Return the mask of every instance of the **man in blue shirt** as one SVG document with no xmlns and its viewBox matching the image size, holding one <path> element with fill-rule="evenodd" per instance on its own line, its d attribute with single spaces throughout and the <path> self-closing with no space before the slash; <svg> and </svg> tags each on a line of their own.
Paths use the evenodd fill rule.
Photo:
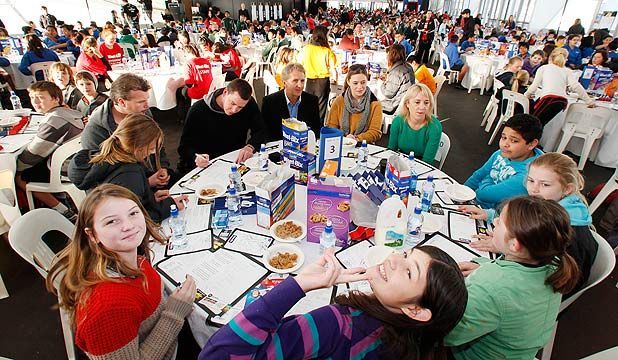
<svg viewBox="0 0 618 360">
<path fill-rule="evenodd" d="M 63 36 L 62 37 L 58 36 L 58 33 L 55 27 L 50 25 L 46 29 L 46 36 L 43 41 L 48 48 L 52 50 L 63 49 L 67 47 L 67 38 Z"/>
<path fill-rule="evenodd" d="M 474 34 L 470 34 L 467 39 L 462 42 L 460 48 L 462 52 L 464 52 L 471 51 L 475 49 L 475 45 L 474 38 L 475 40 Z"/>
<path fill-rule="evenodd" d="M 448 59 L 450 67 L 450 70 L 459 71 L 459 75 L 457 81 L 456 87 L 461 88 L 460 82 L 468 71 L 468 66 L 464 63 L 459 54 L 459 49 L 457 45 L 459 38 L 457 35 L 453 35 L 449 40 L 450 40 L 444 51 Z"/>
<path fill-rule="evenodd" d="M 403 46 L 405 50 L 406 58 L 411 53 L 413 49 L 412 46 L 406 38 L 405 40 L 405 35 L 403 31 L 397 31 L 395 34 L 395 43 L 399 44 Z"/>
</svg>

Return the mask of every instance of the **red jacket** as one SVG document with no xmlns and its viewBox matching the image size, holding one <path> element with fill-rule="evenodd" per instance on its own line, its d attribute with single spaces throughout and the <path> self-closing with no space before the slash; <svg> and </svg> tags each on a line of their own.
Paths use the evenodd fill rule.
<svg viewBox="0 0 618 360">
<path fill-rule="evenodd" d="M 107 68 L 101 59 L 96 55 L 91 56 L 87 55 L 84 51 L 78 58 L 76 64 L 76 68 L 81 71 L 81 70 L 85 70 L 89 71 L 94 74 L 98 77 L 107 77 Z"/>
<path fill-rule="evenodd" d="M 123 53 L 123 49 L 115 42 L 110 50 L 104 43 L 99 44 L 99 50 L 102 55 L 106 58 L 108 62 L 111 66 L 115 65 L 122 64 Z"/>
<path fill-rule="evenodd" d="M 213 79 L 210 61 L 205 58 L 193 58 L 187 61 L 185 68 L 185 85 L 192 85 L 187 92 L 188 96 L 193 99 L 200 99 L 208 93 Z"/>
</svg>

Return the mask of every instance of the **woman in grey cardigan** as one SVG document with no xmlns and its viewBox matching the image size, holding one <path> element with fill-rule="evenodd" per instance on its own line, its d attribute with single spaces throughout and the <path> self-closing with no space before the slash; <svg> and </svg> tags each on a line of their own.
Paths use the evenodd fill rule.
<svg viewBox="0 0 618 360">
<path fill-rule="evenodd" d="M 407 64 L 404 47 L 398 44 L 395 44 L 387 49 L 387 63 L 389 68 L 387 76 L 381 87 L 384 98 L 381 102 L 382 104 L 383 113 L 390 115 L 394 113 L 408 88 L 415 83 L 415 79 L 414 70 L 411 65 Z"/>
</svg>

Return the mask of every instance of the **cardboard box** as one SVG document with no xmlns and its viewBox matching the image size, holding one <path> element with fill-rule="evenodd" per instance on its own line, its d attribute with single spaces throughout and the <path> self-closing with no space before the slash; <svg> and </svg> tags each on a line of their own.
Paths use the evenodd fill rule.
<svg viewBox="0 0 618 360">
<path fill-rule="evenodd" d="M 269 229 L 272 224 L 288 216 L 295 208 L 295 186 L 294 175 L 290 174 L 278 187 L 271 191 L 258 187 L 255 189 L 257 205 L 257 225 Z"/>
<path fill-rule="evenodd" d="M 411 174 L 411 170 L 407 164 L 407 160 L 397 155 L 393 155 L 388 160 L 385 174 L 384 185 L 386 197 L 390 197 L 391 195 L 398 194 L 401 199 L 406 199 L 409 192 L 409 187 Z"/>
<path fill-rule="evenodd" d="M 352 194 L 352 184 L 349 180 L 343 185 L 327 185 L 321 180 L 315 177 L 311 177 L 308 182 L 307 187 L 307 241 L 315 243 L 319 243 L 319 239 L 327 220 L 331 220 L 333 226 L 333 230 L 337 237 L 337 246 L 347 246 L 348 242 L 350 217 L 350 209 Z"/>
<path fill-rule="evenodd" d="M 316 165 L 316 159 L 315 155 L 302 151 L 294 149 L 288 148 L 283 148 L 283 156 L 289 164 L 294 173 L 295 182 L 299 184 L 306 185 L 308 178 L 315 173 Z"/>
</svg>

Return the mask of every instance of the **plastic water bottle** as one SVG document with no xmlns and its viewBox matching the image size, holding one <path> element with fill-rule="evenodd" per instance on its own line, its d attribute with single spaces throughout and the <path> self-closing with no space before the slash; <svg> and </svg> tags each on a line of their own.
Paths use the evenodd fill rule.
<svg viewBox="0 0 618 360">
<path fill-rule="evenodd" d="M 231 167 L 231 172 L 229 175 L 230 183 L 231 187 L 235 188 L 236 192 L 239 193 L 243 191 L 243 185 L 240 173 L 239 174 L 237 166 L 238 165 L 234 164 Z"/>
<path fill-rule="evenodd" d="M 228 191 L 227 200 L 226 205 L 228 213 L 228 228 L 234 228 L 242 225 L 242 215 L 240 207 L 240 199 L 234 187 L 230 187 Z"/>
<path fill-rule="evenodd" d="M 429 211 L 434 194 L 435 190 L 435 184 L 433 181 L 433 176 L 429 175 L 426 182 L 423 184 L 421 201 L 422 209 L 425 212 Z"/>
<path fill-rule="evenodd" d="M 14 110 L 22 109 L 22 107 L 20 99 L 15 93 L 16 92 L 12 91 L 9 93 L 11 94 L 10 99 L 11 102 Z"/>
<path fill-rule="evenodd" d="M 324 253 L 324 249 L 325 250 L 331 247 L 335 247 L 337 239 L 335 233 L 333 232 L 332 223 L 330 220 L 327 220 L 326 226 L 320 236 L 320 254 Z"/>
<path fill-rule="evenodd" d="M 367 168 L 368 158 L 368 151 L 367 144 L 366 140 L 363 140 L 361 146 L 360 150 L 358 154 L 358 162 L 360 167 L 363 168 Z"/>
<path fill-rule="evenodd" d="M 421 228 L 423 219 L 422 218 L 422 210 L 420 206 L 416 206 L 414 210 L 410 215 L 408 220 L 407 229 L 406 243 L 406 247 L 414 247 L 421 242 L 422 238 Z"/>
<path fill-rule="evenodd" d="M 413 195 L 416 189 L 418 180 L 418 176 L 414 170 L 415 156 L 414 151 L 410 151 L 409 155 L 408 156 L 408 165 L 410 169 L 411 173 L 409 188 L 409 195 Z"/>
<path fill-rule="evenodd" d="M 268 171 L 269 160 L 268 159 L 268 153 L 267 155 L 265 144 L 260 145 L 259 162 L 260 170 L 263 171 Z"/>
<path fill-rule="evenodd" d="M 186 222 L 183 215 L 179 211 L 176 205 L 170 205 L 170 217 L 169 222 L 172 232 L 171 242 L 174 249 L 185 249 L 188 245 L 188 239 L 186 235 Z"/>
</svg>

